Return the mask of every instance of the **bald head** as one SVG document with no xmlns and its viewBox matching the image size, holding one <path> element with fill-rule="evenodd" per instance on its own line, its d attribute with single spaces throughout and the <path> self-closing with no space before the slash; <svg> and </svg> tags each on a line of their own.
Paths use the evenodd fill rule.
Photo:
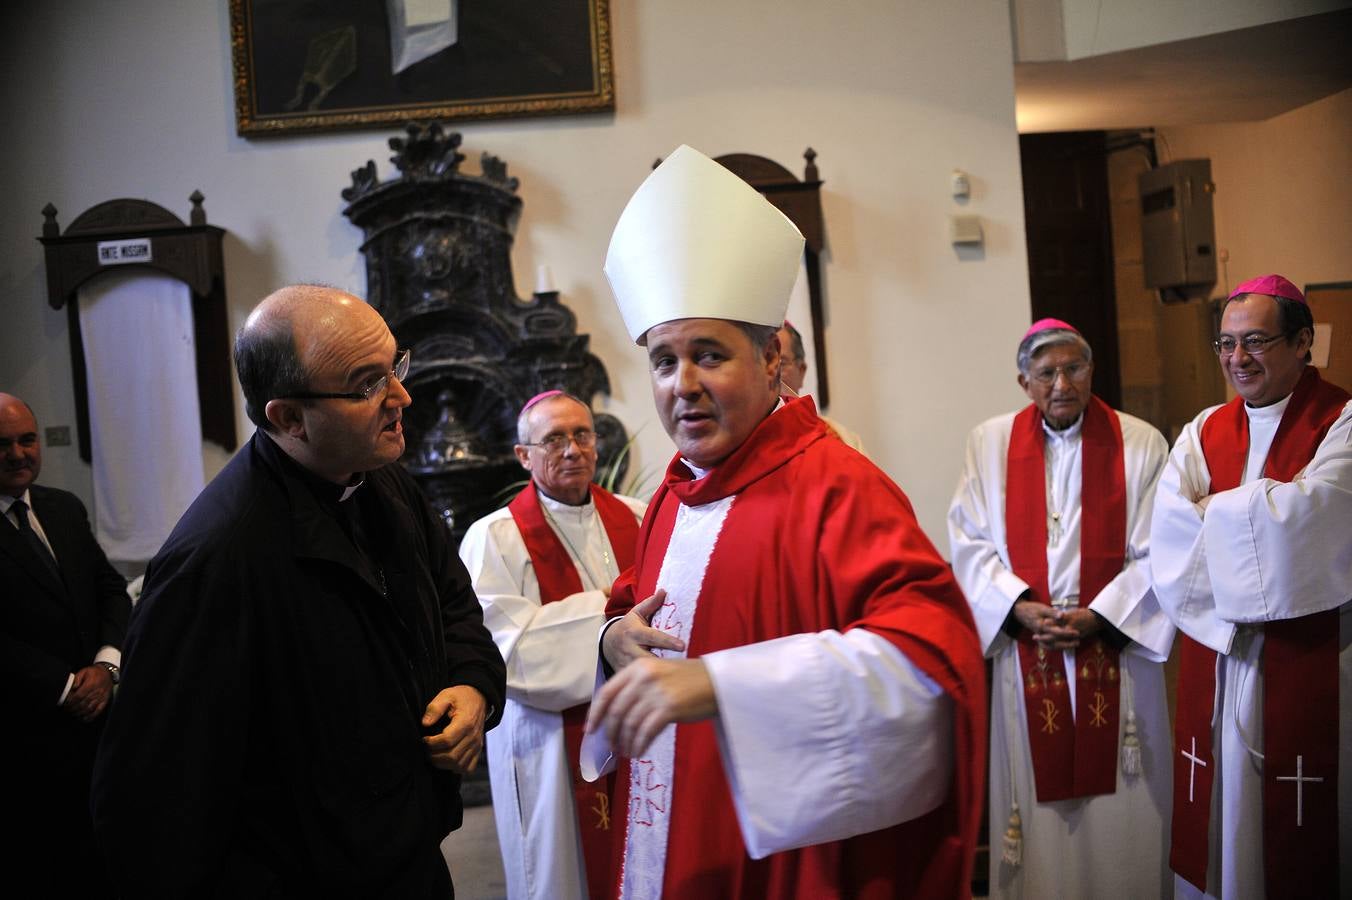
<svg viewBox="0 0 1352 900">
<path fill-rule="evenodd" d="M 0 418 L 7 418 L 12 415 L 25 413 L 34 420 L 36 425 L 36 417 L 31 407 L 23 400 L 16 395 L 0 392 Z"/>
<path fill-rule="evenodd" d="M 21 399 L 8 393 L 0 393 L 0 492 L 15 497 L 21 496 L 36 479 L 41 469 L 41 447 L 36 419 L 32 409 Z"/>
<path fill-rule="evenodd" d="M 320 285 L 303 284 L 284 287 L 269 295 L 255 308 L 237 334 L 234 347 L 235 365 L 246 400 L 246 412 L 253 424 L 270 431 L 275 430 L 264 414 L 268 400 L 303 391 L 314 376 L 340 367 L 346 353 L 350 353 L 353 341 L 385 330 L 384 321 L 376 311 L 360 299 L 336 288 Z"/>
</svg>

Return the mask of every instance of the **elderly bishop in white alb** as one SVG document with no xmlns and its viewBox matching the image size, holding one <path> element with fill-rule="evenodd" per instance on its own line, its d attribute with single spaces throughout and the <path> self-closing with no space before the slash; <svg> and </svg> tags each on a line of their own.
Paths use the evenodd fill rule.
<svg viewBox="0 0 1352 900">
<path fill-rule="evenodd" d="M 1151 592 L 1148 535 L 1152 500 L 1168 448 L 1158 431 L 1140 419 L 1111 409 L 1092 393 L 1092 349 L 1076 329 L 1061 320 L 1045 319 L 1031 326 L 1018 347 L 1018 381 L 1032 402 L 1020 412 L 998 416 L 975 427 L 968 440 L 965 467 L 948 516 L 954 570 L 972 607 L 985 653 L 993 662 L 989 820 L 994 833 L 990 867 L 991 897 L 1159 897 L 1168 891 L 1169 733 L 1163 667 L 1176 633 Z"/>
</svg>

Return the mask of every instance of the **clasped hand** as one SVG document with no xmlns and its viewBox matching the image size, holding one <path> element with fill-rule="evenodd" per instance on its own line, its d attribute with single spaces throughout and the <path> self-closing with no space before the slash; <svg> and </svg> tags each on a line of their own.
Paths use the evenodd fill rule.
<svg viewBox="0 0 1352 900">
<path fill-rule="evenodd" d="M 1015 601 L 1013 612 L 1019 624 L 1030 632 L 1035 643 L 1047 649 L 1056 650 L 1076 650 L 1080 643 L 1100 630 L 1099 618 L 1087 608 L 1077 608 L 1059 610 L 1040 602 L 1029 600 Z"/>
<path fill-rule="evenodd" d="M 111 675 L 104 666 L 93 665 L 84 667 L 73 673 L 73 682 L 61 706 L 84 723 L 94 722 L 107 708 L 112 692 L 113 684 Z"/>
<path fill-rule="evenodd" d="M 618 622 L 608 628 L 602 640 L 602 652 L 616 673 L 597 693 L 592 702 L 586 726 L 588 732 L 604 729 L 615 751 L 626 758 L 640 756 L 663 729 L 673 723 L 698 721 L 715 716 L 718 711 L 716 695 L 706 666 L 701 660 L 658 659 L 653 653 L 654 649 L 685 650 L 684 641 L 650 626 L 652 618 L 665 602 L 666 592 L 660 590 L 636 606 Z"/>
</svg>

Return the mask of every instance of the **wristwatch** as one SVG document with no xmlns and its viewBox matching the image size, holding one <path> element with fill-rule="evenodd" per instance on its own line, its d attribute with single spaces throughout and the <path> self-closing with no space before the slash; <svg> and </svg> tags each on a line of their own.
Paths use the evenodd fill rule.
<svg viewBox="0 0 1352 900">
<path fill-rule="evenodd" d="M 120 671 L 118 666 L 108 661 L 96 661 L 94 665 L 101 667 L 108 671 L 114 686 L 118 685 L 120 681 Z"/>
</svg>

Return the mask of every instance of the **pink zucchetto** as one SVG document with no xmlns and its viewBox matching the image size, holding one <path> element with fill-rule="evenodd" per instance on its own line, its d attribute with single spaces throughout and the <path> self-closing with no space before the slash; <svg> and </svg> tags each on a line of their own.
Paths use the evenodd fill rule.
<svg viewBox="0 0 1352 900">
<path fill-rule="evenodd" d="M 1232 291 L 1228 299 L 1232 299 L 1245 294 L 1258 294 L 1284 298 L 1304 304 L 1307 303 L 1306 297 L 1295 285 L 1283 276 L 1276 274 L 1270 274 L 1243 282 Z"/>
<path fill-rule="evenodd" d="M 1081 334 L 1075 327 L 1062 320 L 1054 318 L 1043 318 L 1033 323 L 1021 340 L 1026 340 L 1033 335 L 1039 332 L 1054 329 L 1061 329 L 1068 330 L 1077 334 Z"/>
<path fill-rule="evenodd" d="M 534 396 L 527 401 L 522 408 L 521 413 L 523 414 L 542 401 L 552 397 L 564 395 L 564 391 L 556 389 L 542 392 Z"/>
</svg>

